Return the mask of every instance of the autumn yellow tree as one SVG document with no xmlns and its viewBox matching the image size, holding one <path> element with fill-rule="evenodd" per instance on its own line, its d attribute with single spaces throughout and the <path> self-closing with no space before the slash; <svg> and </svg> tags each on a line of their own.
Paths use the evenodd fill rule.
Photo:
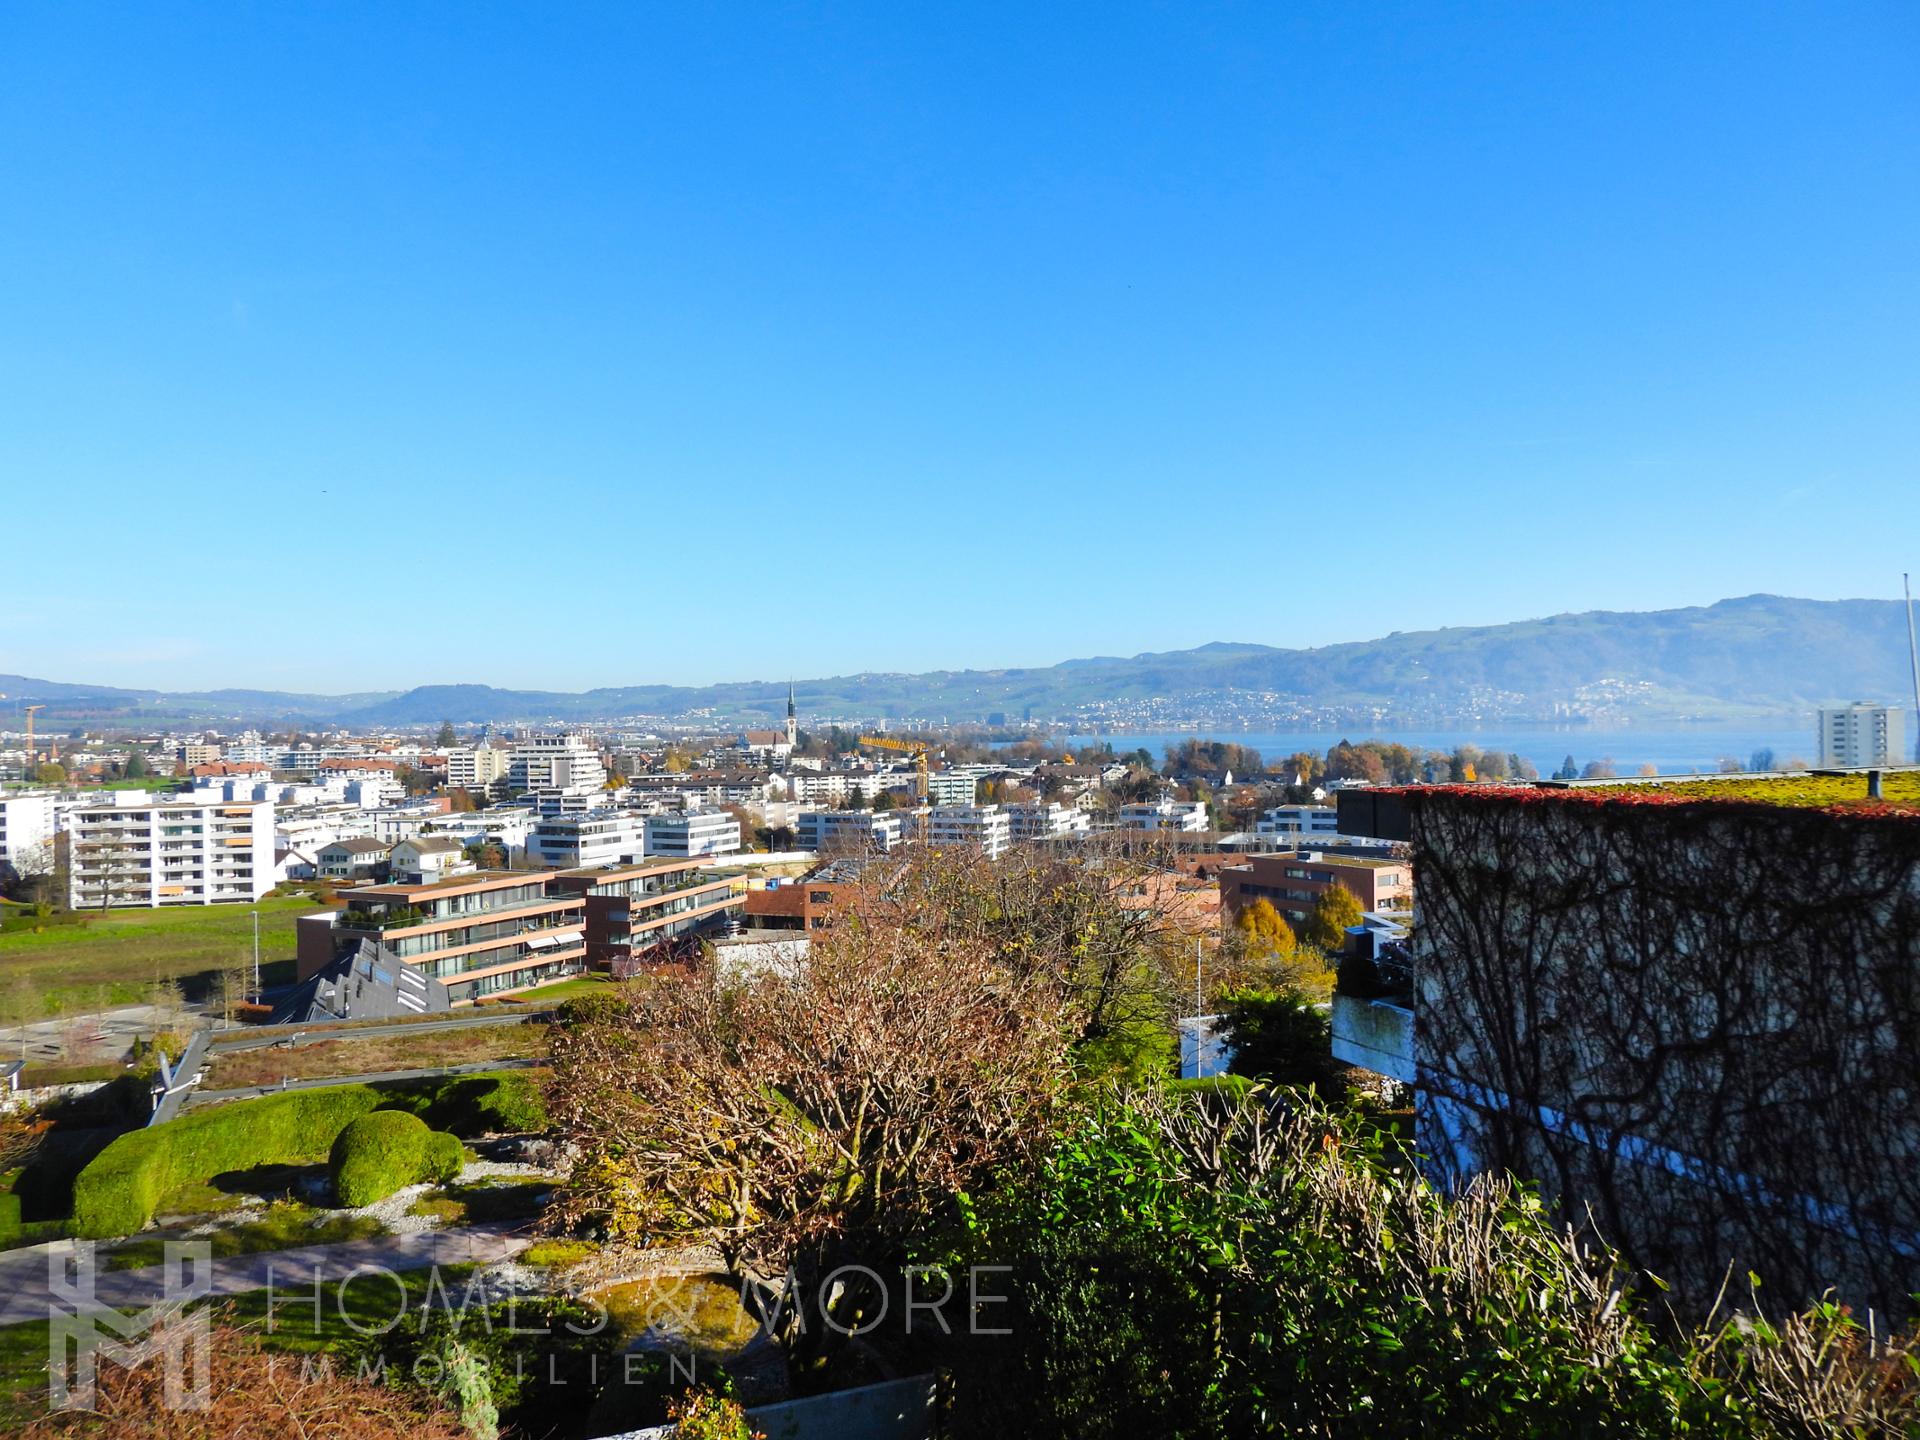
<svg viewBox="0 0 1920 1440">
<path fill-rule="evenodd" d="M 1336 954 L 1345 946 L 1347 928 L 1362 922 L 1364 912 L 1358 899 L 1351 890 L 1336 882 L 1320 894 L 1302 930 L 1302 937 L 1306 942 L 1328 955 Z"/>
</svg>

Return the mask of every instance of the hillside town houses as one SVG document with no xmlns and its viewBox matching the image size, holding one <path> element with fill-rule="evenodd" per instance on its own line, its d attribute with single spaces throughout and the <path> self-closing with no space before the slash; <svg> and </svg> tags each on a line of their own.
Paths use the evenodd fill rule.
<svg viewBox="0 0 1920 1440">
<path fill-rule="evenodd" d="M 1158 779 L 1129 798 L 1114 789 L 1141 772 L 1123 763 L 923 758 L 910 741 L 869 749 L 804 744 L 791 708 L 785 727 L 695 739 L 577 728 L 482 730 L 466 737 L 332 733 L 276 739 L 257 733 L 164 735 L 67 748 L 68 783 L 0 793 L 0 863 L 19 873 L 56 873 L 74 908 L 248 904 L 291 884 L 321 887 L 347 905 L 303 923 L 299 967 L 307 1008 L 386 1002 L 350 972 L 409 976 L 407 994 L 444 1007 L 672 948 L 686 937 L 809 923 L 793 896 L 832 892 L 793 878 L 920 846 L 1000 856 L 1014 847 L 1137 837 L 1174 856 L 1170 885 L 1206 888 L 1216 918 L 1219 896 L 1279 893 L 1245 868 L 1290 845 L 1366 847 L 1333 832 L 1331 805 L 1269 807 L 1246 832 L 1215 829 L 1222 812 Z M 701 904 L 666 896 L 690 885 L 699 876 Z M 1366 893 L 1368 904 L 1391 904 L 1382 880 Z M 579 927 L 520 917 L 573 915 Z"/>
</svg>

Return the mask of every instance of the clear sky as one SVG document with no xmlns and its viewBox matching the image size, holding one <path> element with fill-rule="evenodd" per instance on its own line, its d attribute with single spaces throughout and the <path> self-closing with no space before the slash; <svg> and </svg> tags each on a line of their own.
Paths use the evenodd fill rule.
<svg viewBox="0 0 1920 1440">
<path fill-rule="evenodd" d="M 12 4 L 0 16 L 0 672 L 145 687 L 351 690 L 458 681 L 559 688 L 1029 663 L 1236 639 L 1291 646 L 1590 608 L 1658 608 L 1736 595 L 1891 596 L 1920 552 L 1920 8 L 1912 4 L 959 4 Z"/>
</svg>

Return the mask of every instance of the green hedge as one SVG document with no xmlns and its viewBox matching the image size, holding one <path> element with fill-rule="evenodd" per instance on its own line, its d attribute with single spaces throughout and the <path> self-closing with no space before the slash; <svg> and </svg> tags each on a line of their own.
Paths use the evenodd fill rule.
<svg viewBox="0 0 1920 1440">
<path fill-rule="evenodd" d="M 376 1203 L 403 1187 L 429 1180 L 446 1181 L 458 1174 L 464 1162 L 464 1150 L 457 1136 L 431 1129 L 423 1120 L 403 1110 L 381 1110 L 356 1118 L 339 1133 L 331 1149 L 330 1164 L 338 1204 L 356 1208 Z"/>
<path fill-rule="evenodd" d="M 99 1239 L 135 1233 L 149 1222 L 162 1197 L 181 1184 L 260 1165 L 316 1163 L 327 1158 L 333 1140 L 349 1123 L 374 1109 L 385 1098 L 370 1086 L 350 1085 L 297 1091 L 213 1107 L 153 1128 L 137 1130 L 118 1137 L 80 1173 L 74 1184 L 73 1234 Z"/>
<path fill-rule="evenodd" d="M 162 1198 L 179 1185 L 265 1164 L 312 1164 L 328 1160 L 335 1140 L 351 1122 L 378 1109 L 405 1112 L 432 1128 L 464 1136 L 545 1129 L 548 1121 L 538 1084 L 522 1071 L 487 1071 L 435 1080 L 327 1086 L 217 1105 L 155 1128 L 135 1131 L 117 1138 L 82 1171 L 74 1183 L 74 1235 L 101 1239 L 134 1233 L 148 1224 Z"/>
<path fill-rule="evenodd" d="M 521 1133 L 546 1129 L 549 1121 L 539 1085 L 524 1071 L 482 1071 L 433 1081 L 412 1082 L 387 1090 L 386 1108 L 404 1109 L 424 1119 L 430 1126 L 466 1137 L 489 1133 Z"/>
</svg>

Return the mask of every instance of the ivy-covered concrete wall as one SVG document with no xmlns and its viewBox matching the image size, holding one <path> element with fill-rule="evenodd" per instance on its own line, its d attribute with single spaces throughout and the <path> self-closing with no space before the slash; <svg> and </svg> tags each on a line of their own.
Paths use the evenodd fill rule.
<svg viewBox="0 0 1920 1440">
<path fill-rule="evenodd" d="M 1710 1302 L 1728 1265 L 1757 1271 L 1784 1302 L 1837 1285 L 1845 1301 L 1906 1315 L 1920 1286 L 1920 819 L 1714 802 L 1646 803 L 1557 792 L 1405 791 L 1418 873 L 1416 1060 L 1421 1090 L 1420 1142 L 1443 1174 L 1488 1166 L 1538 1178 L 1565 1210 L 1700 1304 Z"/>
</svg>

